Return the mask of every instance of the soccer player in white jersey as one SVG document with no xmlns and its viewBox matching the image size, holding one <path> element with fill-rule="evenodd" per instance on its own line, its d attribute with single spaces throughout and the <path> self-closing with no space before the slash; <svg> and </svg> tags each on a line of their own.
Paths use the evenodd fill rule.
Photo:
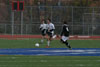
<svg viewBox="0 0 100 67">
<path fill-rule="evenodd" d="M 45 20 L 43 19 L 41 22 L 39 29 L 40 29 L 42 37 L 41 42 L 42 43 L 43 43 L 46 35 L 47 24 L 45 24 Z"/>
<path fill-rule="evenodd" d="M 47 33 L 49 37 L 48 38 L 47 45 L 47 49 L 50 45 L 50 42 L 54 34 L 55 27 L 53 23 L 52 24 L 50 19 L 47 19 Z"/>
<path fill-rule="evenodd" d="M 63 24 L 60 36 L 61 36 L 61 42 L 65 44 L 69 49 L 72 49 L 69 43 L 68 44 L 69 34 L 69 30 L 68 25 L 66 21 L 64 21 Z"/>
</svg>

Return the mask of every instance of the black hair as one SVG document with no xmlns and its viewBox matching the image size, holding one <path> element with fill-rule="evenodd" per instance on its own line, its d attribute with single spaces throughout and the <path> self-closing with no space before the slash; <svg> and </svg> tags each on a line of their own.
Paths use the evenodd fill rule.
<svg viewBox="0 0 100 67">
<path fill-rule="evenodd" d="M 50 18 L 46 19 L 49 20 L 51 23 L 51 19 Z"/>
<path fill-rule="evenodd" d="M 63 21 L 63 24 L 68 24 L 67 21 Z"/>
<path fill-rule="evenodd" d="M 43 22 L 46 23 L 46 20 L 44 19 L 42 19 L 41 22 L 45 21 Z"/>
</svg>

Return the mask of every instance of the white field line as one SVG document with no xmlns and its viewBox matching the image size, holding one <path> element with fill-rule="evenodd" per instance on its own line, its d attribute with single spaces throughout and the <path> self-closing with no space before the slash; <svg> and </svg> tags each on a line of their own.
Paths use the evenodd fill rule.
<svg viewBox="0 0 100 67">
<path fill-rule="evenodd" d="M 8 58 L 7 56 L 0 56 L 0 59 L 20 59 L 20 58 L 22 59 L 25 58 L 25 59 L 28 58 L 28 59 L 34 59 L 35 58 L 35 59 L 42 59 L 43 58 L 43 56 L 25 56 L 25 55 L 19 56 L 19 55 L 18 56 L 13 56 L 13 57 L 11 57 L 9 56 Z M 53 56 L 53 57 L 50 57 L 50 56 L 45 58 L 48 58 L 48 59 L 56 59 L 59 60 L 59 57 Z M 62 57 L 60 57 L 60 59 L 63 59 L 66 58 L 66 56 L 62 56 Z M 79 59 L 80 57 L 78 58 L 78 57 L 75 57 L 73 59 Z M 81 59 L 88 59 L 88 56 L 84 58 Z M 97 58 L 100 59 L 100 57 Z M 94 56 L 94 57 L 96 57 Z M 45 56 L 44 56 L 45 57 Z"/>
<path fill-rule="evenodd" d="M 70 61 L 75 62 L 81 62 L 79 61 L 83 62 L 88 61 L 89 63 L 89 61 L 93 62 L 91 61 L 96 62 L 100 62 L 100 60 L 55 60 L 57 61 L 53 60 L 36 60 L 38 61 L 34 60 L 33 61 L 27 60 L 28 61 L 22 60 L 24 61 L 20 60 L 22 61 L 0 61 L 1 62 L 19 62 L 17 63 L 22 62 L 22 63 L 25 62 L 46 62 L 44 63 L 49 62 L 66 62 Z"/>
<path fill-rule="evenodd" d="M 3 66 L 1 67 L 6 67 L 10 66 L 11 67 L 11 66 L 16 67 L 20 67 L 24 66 L 22 67 L 26 66 L 24 67 L 28 66 L 28 67 L 32 66 L 33 67 L 33 66 L 44 67 L 50 67 L 54 66 L 59 67 L 63 67 L 67 66 L 71 67 L 75 66 L 74 67 L 80 66 L 79 67 L 89 66 L 88 67 L 96 66 L 100 66 L 100 64 L 94 64 L 96 65 L 92 64 L 85 64 L 87 65 L 83 64 L 72 64 L 60 65 L 50 65 L 52 64 L 44 65 L 36 65 L 32 64 L 34 65 L 0 65 L 0 67 Z"/>
</svg>

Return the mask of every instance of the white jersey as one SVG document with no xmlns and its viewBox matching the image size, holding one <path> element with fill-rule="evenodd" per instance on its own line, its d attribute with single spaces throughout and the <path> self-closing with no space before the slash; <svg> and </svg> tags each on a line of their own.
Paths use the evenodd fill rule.
<svg viewBox="0 0 100 67">
<path fill-rule="evenodd" d="M 50 30 L 54 30 L 55 28 L 54 24 L 52 23 L 48 24 L 47 25 L 47 29 Z"/>
<path fill-rule="evenodd" d="M 41 24 L 40 27 L 41 31 L 45 29 L 46 31 L 47 27 L 47 24 Z"/>
</svg>

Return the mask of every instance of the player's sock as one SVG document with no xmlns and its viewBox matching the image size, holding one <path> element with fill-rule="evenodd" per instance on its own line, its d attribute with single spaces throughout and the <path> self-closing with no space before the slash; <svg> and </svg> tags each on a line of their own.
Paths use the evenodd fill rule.
<svg viewBox="0 0 100 67">
<path fill-rule="evenodd" d="M 71 47 L 67 41 L 65 42 L 67 47 L 71 49 Z"/>
<path fill-rule="evenodd" d="M 42 43 L 45 41 L 42 39 L 41 42 Z"/>
<path fill-rule="evenodd" d="M 47 45 L 50 46 L 50 41 L 47 41 Z"/>
</svg>

